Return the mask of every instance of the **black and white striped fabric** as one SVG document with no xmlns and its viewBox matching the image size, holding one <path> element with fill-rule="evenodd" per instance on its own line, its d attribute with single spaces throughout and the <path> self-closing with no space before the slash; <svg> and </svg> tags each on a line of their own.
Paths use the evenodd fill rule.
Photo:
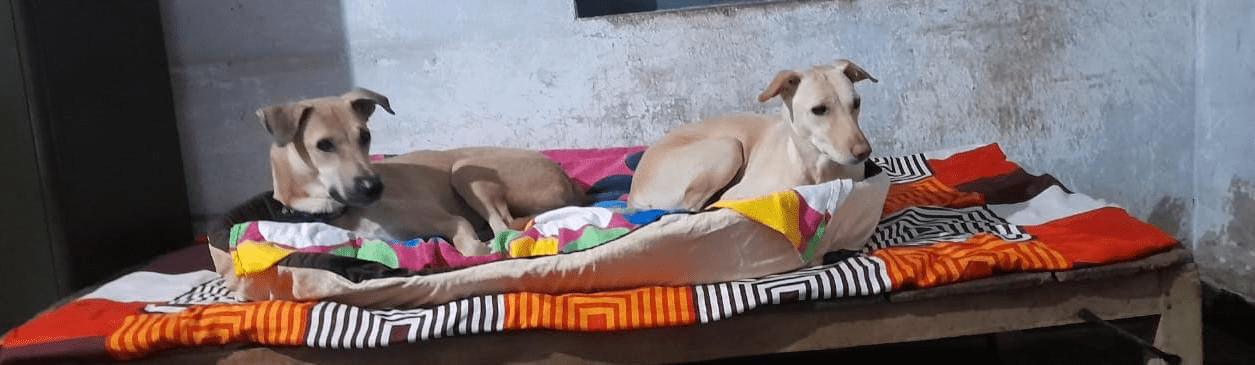
<svg viewBox="0 0 1255 365">
<path fill-rule="evenodd" d="M 903 183 L 917 181 L 934 175 L 927 163 L 927 159 L 922 153 L 912 155 L 888 157 L 874 157 L 870 159 L 882 168 L 887 175 L 891 183 Z"/>
<path fill-rule="evenodd" d="M 371 310 L 330 302 L 318 302 L 312 310 L 306 345 L 312 347 L 339 349 L 354 348 L 373 348 L 395 343 L 410 343 L 442 337 L 503 331 L 504 322 L 504 295 L 493 295 L 459 300 L 432 308 L 404 310 Z"/>
<path fill-rule="evenodd" d="M 985 206 L 980 206 L 965 208 L 949 208 L 918 206 L 908 208 L 887 218 L 882 219 L 875 230 L 868 245 L 863 251 L 867 252 L 893 246 L 929 244 L 944 241 L 962 241 L 978 233 L 990 233 L 1006 241 L 1026 241 L 1032 237 L 1020 227 L 1009 223 Z"/>
<path fill-rule="evenodd" d="M 191 306 L 215 304 L 235 304 L 244 302 L 243 298 L 234 294 L 226 287 L 224 278 L 219 277 L 195 286 L 186 292 L 164 303 L 155 303 L 146 305 L 142 310 L 147 313 L 176 313 L 181 312 Z"/>
<path fill-rule="evenodd" d="M 238 295 L 233 295 L 227 287 L 223 278 L 217 278 L 196 286 L 187 292 L 169 301 L 166 305 L 179 306 L 184 306 L 225 303 L 241 303 L 245 301 Z"/>
<path fill-rule="evenodd" d="M 750 280 L 744 280 L 696 286 L 694 299 L 699 323 L 707 323 L 731 317 L 762 305 L 777 304 L 801 300 L 818 300 L 879 294 L 890 290 L 891 284 L 884 262 L 876 257 L 860 255 L 836 263 Z"/>
</svg>

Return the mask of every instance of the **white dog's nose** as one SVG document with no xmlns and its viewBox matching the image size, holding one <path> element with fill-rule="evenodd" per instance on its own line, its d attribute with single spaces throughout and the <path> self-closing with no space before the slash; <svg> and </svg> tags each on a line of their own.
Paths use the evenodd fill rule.
<svg viewBox="0 0 1255 365">
<path fill-rule="evenodd" d="M 854 158 L 858 161 L 863 161 L 867 159 L 870 155 L 872 151 L 869 144 L 856 144 L 852 149 L 851 153 Z"/>
</svg>

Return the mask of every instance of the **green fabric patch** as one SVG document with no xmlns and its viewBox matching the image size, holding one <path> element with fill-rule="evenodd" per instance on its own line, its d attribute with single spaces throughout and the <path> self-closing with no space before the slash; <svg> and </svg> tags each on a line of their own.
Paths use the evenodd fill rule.
<svg viewBox="0 0 1255 365">
<path fill-rule="evenodd" d="M 239 223 L 232 226 L 230 234 L 229 243 L 229 247 L 232 248 L 236 247 L 238 242 L 240 238 L 247 230 L 249 223 Z"/>
<path fill-rule="evenodd" d="M 358 249 L 354 247 L 348 246 L 344 246 L 346 247 L 341 247 L 333 250 L 327 253 L 334 255 L 349 257 L 356 257 Z"/>
<path fill-rule="evenodd" d="M 357 258 L 383 264 L 394 269 L 399 267 L 399 260 L 395 251 L 385 242 L 377 240 L 370 240 L 362 243 L 361 247 L 357 251 Z"/>
<path fill-rule="evenodd" d="M 629 233 L 631 230 L 627 228 L 614 228 L 604 230 L 600 228 L 589 226 L 584 228 L 584 231 L 578 239 L 568 243 L 561 248 L 560 252 L 565 253 L 580 251 L 599 246 Z"/>
<path fill-rule="evenodd" d="M 815 233 L 808 241 L 806 251 L 802 255 L 802 261 L 810 261 L 814 256 L 821 237 L 823 236 L 826 228 L 827 221 L 825 220 L 820 222 L 819 226 L 817 228 Z"/>
<path fill-rule="evenodd" d="M 495 252 L 508 252 L 508 243 L 522 235 L 522 231 L 506 230 L 497 234 L 490 243 L 490 249 Z"/>
</svg>

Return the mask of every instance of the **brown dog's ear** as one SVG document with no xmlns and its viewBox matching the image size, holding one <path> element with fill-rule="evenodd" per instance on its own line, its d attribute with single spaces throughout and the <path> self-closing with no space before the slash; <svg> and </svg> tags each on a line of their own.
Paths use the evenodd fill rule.
<svg viewBox="0 0 1255 365">
<path fill-rule="evenodd" d="M 265 107 L 257 110 L 256 113 L 261 123 L 272 137 L 276 145 L 285 145 L 293 140 L 299 128 L 301 122 L 311 109 L 308 105 L 286 104 Z"/>
<path fill-rule="evenodd" d="M 758 97 L 758 102 L 765 102 L 778 95 L 783 99 L 791 99 L 797 88 L 800 83 L 802 75 L 796 71 L 786 70 L 778 73 L 769 85 Z"/>
<path fill-rule="evenodd" d="M 840 59 L 835 62 L 836 68 L 842 71 L 845 76 L 853 83 L 866 79 L 878 84 L 878 80 L 872 76 L 866 71 L 851 61 L 844 59 Z"/>
<path fill-rule="evenodd" d="M 376 105 L 381 106 L 384 110 L 390 114 L 395 114 L 391 108 L 387 97 L 373 91 L 363 88 L 356 88 L 340 96 L 349 101 L 354 110 L 365 119 L 369 118 L 375 110 Z"/>
</svg>

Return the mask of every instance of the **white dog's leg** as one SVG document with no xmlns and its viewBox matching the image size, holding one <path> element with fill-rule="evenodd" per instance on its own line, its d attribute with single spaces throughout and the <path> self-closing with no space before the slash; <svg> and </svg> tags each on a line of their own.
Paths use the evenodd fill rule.
<svg viewBox="0 0 1255 365">
<path fill-rule="evenodd" d="M 742 142 L 735 139 L 721 138 L 690 141 L 685 144 L 656 145 L 647 150 L 633 179 L 628 205 L 637 209 L 682 209 L 690 211 L 700 211 L 708 204 L 710 199 L 730 185 L 739 174 L 745 162 Z M 674 187 L 687 187 L 687 189 L 678 189 Z"/>
</svg>

